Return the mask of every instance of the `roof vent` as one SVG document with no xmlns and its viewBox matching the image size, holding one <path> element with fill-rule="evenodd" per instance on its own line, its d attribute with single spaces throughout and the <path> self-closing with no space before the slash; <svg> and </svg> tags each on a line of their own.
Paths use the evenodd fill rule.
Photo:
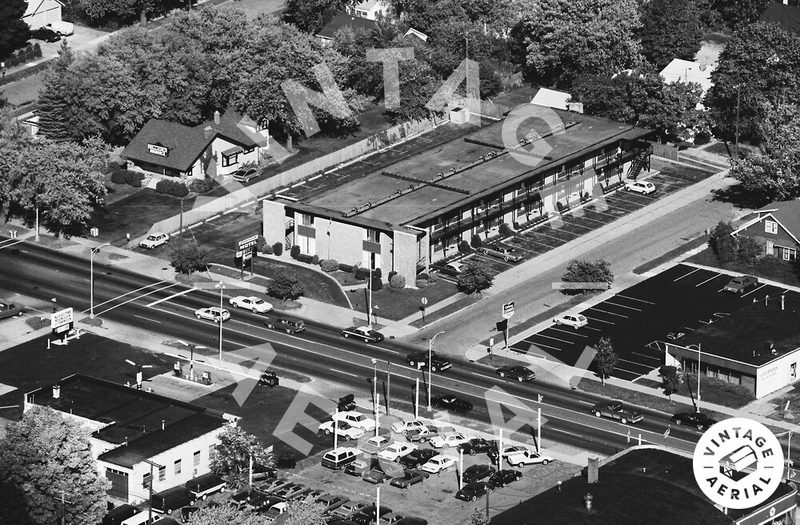
<svg viewBox="0 0 800 525">
<path fill-rule="evenodd" d="M 209 138 L 213 135 L 213 129 L 210 127 L 212 126 L 206 126 L 203 130 L 204 138 L 208 139 Z"/>
<path fill-rule="evenodd" d="M 219 111 L 214 111 L 213 115 L 213 119 L 215 124 L 218 125 L 220 124 L 220 115 Z"/>
</svg>

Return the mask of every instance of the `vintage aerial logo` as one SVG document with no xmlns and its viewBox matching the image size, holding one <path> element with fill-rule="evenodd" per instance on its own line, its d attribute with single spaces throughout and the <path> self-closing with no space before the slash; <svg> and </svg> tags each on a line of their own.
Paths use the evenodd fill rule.
<svg viewBox="0 0 800 525">
<path fill-rule="evenodd" d="M 725 508 L 742 509 L 753 507 L 766 501 L 774 492 L 781 481 L 783 471 L 784 459 L 783 451 L 777 438 L 764 424 L 745 418 L 731 418 L 715 424 L 705 432 L 698 442 L 694 454 L 694 473 L 696 481 L 704 494 L 713 502 Z"/>
</svg>

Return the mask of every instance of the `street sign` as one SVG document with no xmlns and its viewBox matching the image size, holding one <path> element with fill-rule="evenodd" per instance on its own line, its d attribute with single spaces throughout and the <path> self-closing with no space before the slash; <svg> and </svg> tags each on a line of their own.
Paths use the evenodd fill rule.
<svg viewBox="0 0 800 525">
<path fill-rule="evenodd" d="M 244 251 L 242 258 L 243 262 L 244 262 L 253 258 L 252 257 L 253 253 L 251 249 L 248 249 Z"/>
<path fill-rule="evenodd" d="M 505 319 L 510 319 L 514 314 L 515 313 L 514 308 L 515 303 L 513 302 L 509 302 L 511 303 L 505 303 L 502 308 L 502 317 Z"/>
<path fill-rule="evenodd" d="M 244 253 L 245 252 L 241 250 L 237 250 L 235 254 L 235 258 L 242 258 Z"/>
<path fill-rule="evenodd" d="M 259 235 L 256 234 L 251 236 L 244 239 L 239 240 L 237 244 L 237 250 L 243 250 L 250 247 L 257 245 Z"/>
</svg>

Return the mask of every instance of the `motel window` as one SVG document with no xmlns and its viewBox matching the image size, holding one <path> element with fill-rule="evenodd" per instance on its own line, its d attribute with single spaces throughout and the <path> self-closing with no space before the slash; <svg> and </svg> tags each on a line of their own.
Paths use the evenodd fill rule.
<svg viewBox="0 0 800 525">
<path fill-rule="evenodd" d="M 143 475 L 142 480 L 142 485 L 145 489 L 150 487 L 151 479 L 151 474 L 148 472 Z"/>
<path fill-rule="evenodd" d="M 766 219 L 764 223 L 765 227 L 765 232 L 768 233 L 777 234 L 777 223 L 773 221 L 767 220 Z"/>
<path fill-rule="evenodd" d="M 234 165 L 238 163 L 238 157 L 241 151 L 235 153 L 229 154 L 223 154 L 222 166 L 225 167 Z"/>
<path fill-rule="evenodd" d="M 158 469 L 158 478 L 160 482 L 164 482 L 166 479 L 166 466 L 160 466 Z"/>
<path fill-rule="evenodd" d="M 193 466 L 197 468 L 200 464 L 201 452 L 200 450 L 193 452 Z"/>
<path fill-rule="evenodd" d="M 370 229 L 366 230 L 367 239 L 366 240 L 371 242 L 375 242 L 375 243 L 379 242 L 379 232 L 376 230 L 375 230 Z"/>
<path fill-rule="evenodd" d="M 182 463 L 181 459 L 179 459 L 174 461 L 174 473 L 176 476 L 181 474 L 182 470 Z"/>
<path fill-rule="evenodd" d="M 314 222 L 314 219 L 313 215 L 309 214 L 300 213 L 300 224 L 304 226 L 309 226 L 309 227 L 313 226 Z"/>
</svg>

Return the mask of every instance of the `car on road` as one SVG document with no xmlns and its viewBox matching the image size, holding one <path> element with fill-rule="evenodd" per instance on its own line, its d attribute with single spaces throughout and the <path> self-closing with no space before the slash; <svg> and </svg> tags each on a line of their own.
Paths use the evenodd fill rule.
<svg viewBox="0 0 800 525">
<path fill-rule="evenodd" d="M 455 498 L 467 501 L 475 501 L 493 490 L 488 486 L 486 482 L 477 481 L 466 485 L 456 493 Z"/>
<path fill-rule="evenodd" d="M 333 415 L 333 419 L 342 422 L 342 421 L 348 423 L 352 426 L 367 431 L 375 430 L 376 424 L 375 420 L 371 419 L 357 411 L 351 411 L 347 412 L 339 412 Z"/>
<path fill-rule="evenodd" d="M 17 305 L 13 303 L 0 303 L 0 319 L 8 318 L 16 316 L 22 316 L 24 312 L 24 307 L 21 305 Z"/>
<path fill-rule="evenodd" d="M 491 475 L 487 483 L 490 487 L 495 488 L 503 487 L 522 478 L 522 472 L 511 469 L 503 469 L 497 471 Z"/>
<path fill-rule="evenodd" d="M 349 497 L 327 493 L 317 497 L 315 501 L 323 506 L 326 513 L 330 513 L 334 510 L 340 507 L 349 501 Z"/>
<path fill-rule="evenodd" d="M 155 232 L 157 233 L 150 234 L 143 240 L 140 243 L 140 247 L 147 249 L 152 249 L 165 244 L 168 243 L 170 238 L 168 234 L 159 232 Z"/>
<path fill-rule="evenodd" d="M 756 288 L 759 284 L 758 278 L 751 276 L 737 276 L 732 279 L 724 286 L 723 291 L 740 294 L 744 294 L 751 290 Z"/>
<path fill-rule="evenodd" d="M 699 430 L 704 431 L 714 425 L 717 421 L 713 419 L 706 414 L 701 412 L 681 412 L 673 415 L 671 419 L 677 425 L 683 425 L 695 427 Z"/>
<path fill-rule="evenodd" d="M 386 480 L 392 477 L 380 468 L 373 468 L 367 472 L 362 475 L 362 479 L 370 483 L 375 484 L 383 484 Z"/>
<path fill-rule="evenodd" d="M 418 446 L 412 443 L 404 442 L 395 442 L 380 452 L 379 452 L 378 456 L 383 459 L 390 461 L 397 461 L 404 456 L 410 453 L 414 450 L 418 448 Z"/>
<path fill-rule="evenodd" d="M 551 462 L 553 458 L 539 453 L 532 450 L 527 450 L 505 456 L 509 465 L 520 467 L 524 465 L 541 464 L 546 465 Z"/>
<path fill-rule="evenodd" d="M 427 369 L 428 363 L 428 352 L 422 351 L 407 356 L 407 362 L 410 367 L 420 369 Z M 431 371 L 434 372 L 439 372 L 452 368 L 452 363 L 447 359 L 437 355 L 435 352 L 431 352 L 431 364 L 432 362 Z"/>
<path fill-rule="evenodd" d="M 401 488 L 407 488 L 413 485 L 421 482 L 428 478 L 429 474 L 423 471 L 416 469 L 406 469 L 402 476 L 398 476 L 392 479 L 390 483 L 393 486 Z"/>
<path fill-rule="evenodd" d="M 367 506 L 365 503 L 349 500 L 338 507 L 331 512 L 331 515 L 334 517 L 344 519 L 348 519 L 352 517 L 363 509 Z"/>
<path fill-rule="evenodd" d="M 206 308 L 201 308 L 194 311 L 194 314 L 197 319 L 211 320 L 217 323 L 226 321 L 230 319 L 230 312 L 226 309 L 221 309 L 218 307 L 208 307 Z"/>
<path fill-rule="evenodd" d="M 272 305 L 260 298 L 253 296 L 237 296 L 229 299 L 229 304 L 235 308 L 242 308 L 250 310 L 255 313 L 267 313 L 273 309 Z"/>
<path fill-rule="evenodd" d="M 463 413 L 471 411 L 473 407 L 472 403 L 470 402 L 449 394 L 433 395 L 430 402 L 432 406 L 438 409 L 442 409 L 457 413 Z"/>
<path fill-rule="evenodd" d="M 562 325 L 574 327 L 572 328 L 577 329 L 584 327 L 588 325 L 588 319 L 584 316 L 580 314 L 574 314 L 568 313 L 554 319 L 553 322 L 558 326 Z"/>
<path fill-rule="evenodd" d="M 497 441 L 492 441 L 482 438 L 473 438 L 458 447 L 458 450 L 466 454 L 475 455 L 478 453 L 487 453 L 491 450 L 496 450 L 498 445 Z"/>
<path fill-rule="evenodd" d="M 428 448 L 418 448 L 398 460 L 400 464 L 409 469 L 416 469 L 438 454 L 436 450 Z"/>
<path fill-rule="evenodd" d="M 473 465 L 465 469 L 462 475 L 462 481 L 467 484 L 484 479 L 495 473 L 497 469 L 490 465 L 477 464 L 479 465 Z"/>
<path fill-rule="evenodd" d="M 318 433 L 323 433 L 327 435 L 332 435 L 335 431 L 338 437 L 348 440 L 356 440 L 361 438 L 366 433 L 363 429 L 354 427 L 346 422 L 338 422 L 338 425 L 333 421 L 329 421 L 321 424 L 318 429 Z"/>
<path fill-rule="evenodd" d="M 500 251 L 488 246 L 483 246 L 477 249 L 478 252 L 488 256 L 503 260 L 505 262 L 518 262 L 524 259 L 523 257 L 516 255 L 510 253 L 505 251 Z"/>
<path fill-rule="evenodd" d="M 384 436 L 375 436 L 370 438 L 360 445 L 359 448 L 364 452 L 368 454 L 376 454 L 388 447 L 392 442 L 390 439 Z"/>
<path fill-rule="evenodd" d="M 435 448 L 456 448 L 460 445 L 468 441 L 468 438 L 464 434 L 457 432 L 444 433 L 446 434 L 436 436 L 429 440 L 431 446 Z"/>
<path fill-rule="evenodd" d="M 391 432 L 399 434 L 406 434 L 409 430 L 420 429 L 425 428 L 425 424 L 421 421 L 416 419 L 412 419 L 408 420 L 398 421 L 391 425 Z"/>
<path fill-rule="evenodd" d="M 265 320 L 264 323 L 267 328 L 278 331 L 283 331 L 289 334 L 294 334 L 304 332 L 306 328 L 304 322 L 301 320 L 290 319 L 281 317 L 270 317 Z"/>
<path fill-rule="evenodd" d="M 233 179 L 239 182 L 246 183 L 253 179 L 258 177 L 260 174 L 259 170 L 255 168 L 240 168 L 230 175 Z"/>
<path fill-rule="evenodd" d="M 496 373 L 499 377 L 520 382 L 531 381 L 535 380 L 535 372 L 524 366 L 504 366 L 496 369 Z"/>
<path fill-rule="evenodd" d="M 384 340 L 384 335 L 368 326 L 354 326 L 346 329 L 342 330 L 341 334 L 346 338 L 353 337 L 361 339 L 368 343 L 378 343 Z"/>
<path fill-rule="evenodd" d="M 625 190 L 639 193 L 643 195 L 648 195 L 653 193 L 657 190 L 654 184 L 648 181 L 632 181 L 625 184 Z"/>
<path fill-rule="evenodd" d="M 421 470 L 428 473 L 435 474 L 443 471 L 455 466 L 457 459 L 456 457 L 442 454 L 438 454 L 422 465 Z"/>
<path fill-rule="evenodd" d="M 604 402 L 594 405 L 590 412 L 599 417 L 606 417 L 618 420 L 623 424 L 640 422 L 643 418 L 642 414 L 636 410 L 625 407 L 620 401 L 612 401 L 610 402 Z"/>
<path fill-rule="evenodd" d="M 40 40 L 51 43 L 60 41 L 61 37 L 58 33 L 52 30 L 42 27 L 30 31 L 30 37 L 33 39 Z"/>
</svg>

